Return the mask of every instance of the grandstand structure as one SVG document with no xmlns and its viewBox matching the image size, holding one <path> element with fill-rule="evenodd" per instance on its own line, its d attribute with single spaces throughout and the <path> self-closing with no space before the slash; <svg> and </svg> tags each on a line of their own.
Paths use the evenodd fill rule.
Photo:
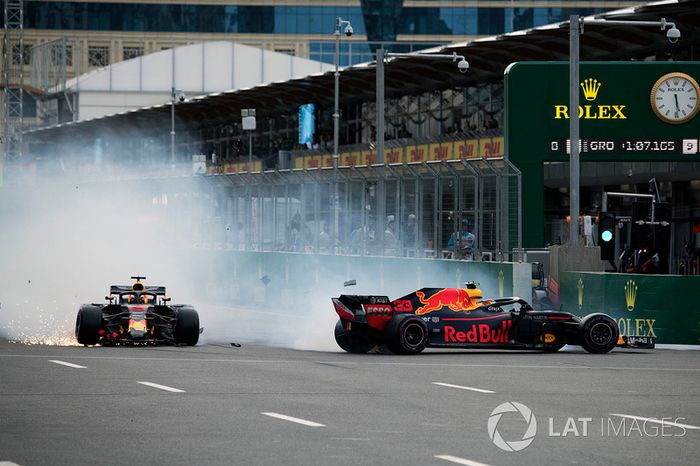
<svg viewBox="0 0 700 466">
<path fill-rule="evenodd" d="M 515 61 L 566 61 L 568 57 L 568 21 L 539 27 L 426 49 L 423 53 L 464 55 L 471 65 L 467 74 L 458 73 L 453 63 L 428 61 L 412 56 L 387 60 L 385 67 L 385 118 L 387 130 L 384 164 L 377 163 L 372 127 L 376 127 L 375 65 L 372 61 L 347 67 L 340 73 L 341 93 L 340 157 L 337 170 L 333 166 L 329 142 L 332 136 L 333 72 L 328 72 L 198 97 L 176 107 L 176 163 L 168 165 L 163 175 L 194 171 L 205 179 L 217 206 L 211 220 L 225 231 L 244 231 L 234 242 L 224 238 L 220 244 L 242 244 L 247 249 L 348 253 L 353 231 L 360 227 L 373 240 L 359 254 L 449 256 L 448 237 L 466 217 L 477 235 L 479 258 L 509 258 L 520 249 L 523 226 L 519 190 L 524 181 L 509 159 L 505 145 L 503 72 Z M 78 122 L 67 122 L 25 133 L 32 155 L 44 163 L 59 163 L 84 176 L 118 177 L 130 167 L 160 167 L 170 152 L 170 106 L 156 105 L 137 110 Z M 596 15 L 598 19 L 674 20 L 683 34 L 683 40 L 670 45 L 662 34 L 654 34 L 638 27 L 610 27 L 592 24 L 581 38 L 581 60 L 681 60 L 692 61 L 699 55 L 699 1 L 662 1 Z M 694 187 L 695 167 L 684 172 L 684 179 L 670 178 L 666 187 L 664 167 L 636 164 L 634 177 L 610 181 L 615 186 L 645 182 L 652 173 L 667 189 L 684 189 L 691 200 L 700 187 Z M 316 137 L 305 147 L 298 142 L 299 108 L 314 103 Z M 398 222 L 397 235 L 401 246 L 387 251 L 382 239 L 391 218 Z M 251 134 L 242 129 L 240 111 L 251 107 L 257 110 L 257 127 Z M 545 177 L 545 189 L 561 192 L 564 186 L 555 165 L 542 168 L 553 177 Z M 420 236 L 402 233 L 410 214 L 420 221 Z M 565 203 L 559 199 L 547 218 L 564 217 Z M 581 184 L 594 192 L 599 189 L 594 177 L 585 177 Z M 100 165 L 95 164 L 95 143 L 99 140 Z M 306 230 L 301 246 L 292 238 Z M 292 222 L 298 216 L 301 220 L 293 230 Z M 85 142 L 76 148 L 75 139 Z"/>
</svg>

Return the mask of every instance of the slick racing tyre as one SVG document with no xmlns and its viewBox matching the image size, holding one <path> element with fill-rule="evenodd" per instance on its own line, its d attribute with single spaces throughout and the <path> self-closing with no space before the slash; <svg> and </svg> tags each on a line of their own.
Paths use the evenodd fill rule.
<svg viewBox="0 0 700 466">
<path fill-rule="evenodd" d="M 579 325 L 579 333 L 580 343 L 584 350 L 590 353 L 608 353 L 616 346 L 619 336 L 619 330 L 617 324 L 613 318 L 601 313 L 591 314 L 582 319 Z"/>
<path fill-rule="evenodd" d="M 400 314 L 393 317 L 386 327 L 385 332 L 386 345 L 390 350 L 396 354 L 417 354 L 424 350 L 428 341 L 428 331 L 426 323 L 420 318 L 414 315 L 404 314 Z"/>
<path fill-rule="evenodd" d="M 98 343 L 100 337 L 99 332 L 102 328 L 102 311 L 100 307 L 92 305 L 83 305 L 79 310 L 76 321 L 75 334 L 77 340 L 79 344 L 88 345 L 94 345 Z"/>
<path fill-rule="evenodd" d="M 189 346 L 193 346 L 197 344 L 199 337 L 199 319 L 197 311 L 190 306 L 183 306 L 183 307 L 175 310 L 176 314 L 176 322 L 173 334 L 175 344 Z"/>
<path fill-rule="evenodd" d="M 345 351 L 350 353 L 363 354 L 367 353 L 376 346 L 376 343 L 372 342 L 367 336 L 359 332 L 347 331 L 343 326 L 342 322 L 339 320 L 335 327 L 335 339 L 339 347 Z"/>
</svg>

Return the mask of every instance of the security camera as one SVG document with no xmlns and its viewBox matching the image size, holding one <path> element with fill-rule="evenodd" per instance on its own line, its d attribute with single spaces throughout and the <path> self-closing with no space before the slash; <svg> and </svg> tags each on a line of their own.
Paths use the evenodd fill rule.
<svg viewBox="0 0 700 466">
<path fill-rule="evenodd" d="M 351 25 L 349 24 L 345 27 L 344 31 L 345 35 L 349 37 L 352 36 L 353 32 L 353 29 Z"/>
<path fill-rule="evenodd" d="M 681 36 L 680 30 L 673 26 L 667 31 L 666 36 L 670 43 L 676 43 L 679 39 Z"/>
<path fill-rule="evenodd" d="M 458 62 L 457 66 L 460 73 L 466 73 L 469 67 L 469 63 L 465 60 L 463 59 Z"/>
</svg>

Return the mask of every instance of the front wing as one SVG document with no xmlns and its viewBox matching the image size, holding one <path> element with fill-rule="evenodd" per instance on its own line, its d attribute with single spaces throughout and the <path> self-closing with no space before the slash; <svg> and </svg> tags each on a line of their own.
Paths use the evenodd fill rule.
<svg viewBox="0 0 700 466">
<path fill-rule="evenodd" d="M 626 348 L 640 348 L 651 349 L 655 348 L 656 338 L 648 336 L 628 336 L 620 335 L 618 340 L 617 347 Z"/>
</svg>

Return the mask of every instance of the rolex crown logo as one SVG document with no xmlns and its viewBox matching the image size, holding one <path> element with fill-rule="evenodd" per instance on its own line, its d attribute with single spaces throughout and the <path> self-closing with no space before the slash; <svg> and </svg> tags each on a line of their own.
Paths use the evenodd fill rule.
<svg viewBox="0 0 700 466">
<path fill-rule="evenodd" d="M 499 293 L 499 297 L 503 297 L 504 293 L 504 280 L 505 282 L 504 271 L 500 270 L 498 275 Z"/>
<path fill-rule="evenodd" d="M 577 285 L 578 291 L 578 305 L 579 309 L 581 309 L 583 304 L 583 298 L 584 284 L 582 278 L 579 278 Z"/>
<path fill-rule="evenodd" d="M 624 287 L 627 310 L 631 312 L 634 309 L 635 305 L 636 298 L 638 286 L 633 280 L 629 280 Z"/>
<path fill-rule="evenodd" d="M 587 101 L 594 101 L 597 97 L 598 92 L 602 84 L 594 78 L 584 79 L 580 84 L 580 85 L 583 90 L 584 96 Z"/>
</svg>

